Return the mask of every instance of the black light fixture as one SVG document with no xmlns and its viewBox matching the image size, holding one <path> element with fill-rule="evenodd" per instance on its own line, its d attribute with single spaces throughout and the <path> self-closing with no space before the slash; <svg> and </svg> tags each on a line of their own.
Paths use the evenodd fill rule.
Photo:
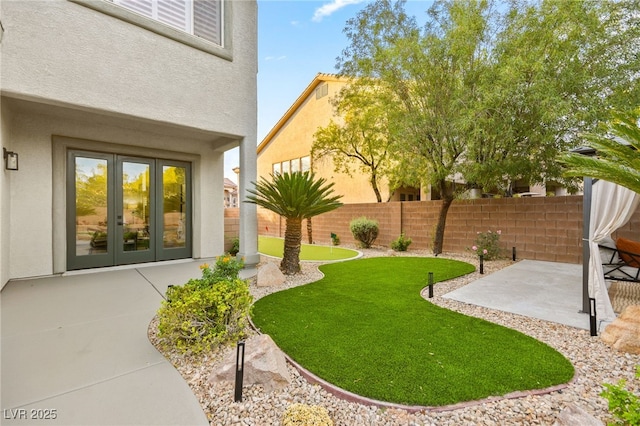
<svg viewBox="0 0 640 426">
<path fill-rule="evenodd" d="M 18 169 L 18 154 L 14 152 L 10 151 L 7 151 L 7 149 L 3 147 L 3 157 L 5 161 L 5 168 L 6 170 L 17 171 Z"/>
</svg>

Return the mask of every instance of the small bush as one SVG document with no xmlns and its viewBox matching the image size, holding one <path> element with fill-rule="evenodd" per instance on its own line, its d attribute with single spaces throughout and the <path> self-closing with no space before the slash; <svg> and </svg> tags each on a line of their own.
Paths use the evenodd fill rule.
<svg viewBox="0 0 640 426">
<path fill-rule="evenodd" d="M 240 249 L 239 246 L 240 242 L 238 237 L 236 237 L 232 239 L 232 246 L 229 251 L 229 254 L 232 256 L 236 256 L 238 253 Z"/>
<path fill-rule="evenodd" d="M 404 233 L 400 233 L 402 234 L 395 240 L 391 242 L 391 248 L 395 251 L 407 251 L 408 247 L 412 243 L 412 239 L 407 237 L 406 238 Z"/>
<path fill-rule="evenodd" d="M 350 229 L 354 238 L 358 241 L 363 248 L 369 248 L 377 238 L 379 231 L 378 221 L 368 219 L 365 217 L 361 217 L 352 220 L 350 223 Z"/>
<path fill-rule="evenodd" d="M 158 336 L 166 344 L 171 344 L 183 352 L 197 353 L 209 350 L 221 344 L 237 340 L 243 336 L 252 302 L 248 283 L 237 277 L 242 264 L 227 256 L 218 258 L 214 271 L 206 264 L 201 266 L 202 278 L 189 280 L 185 285 L 170 287 L 167 292 L 167 300 L 163 301 L 158 313 L 159 324 L 158 329 Z"/>
<path fill-rule="evenodd" d="M 478 255 L 483 255 L 485 260 L 491 260 L 499 258 L 501 253 L 501 249 L 499 245 L 499 241 L 501 234 L 500 230 L 493 232 L 490 230 L 485 233 L 479 232 L 478 231 L 475 243 L 470 249 Z"/>
<path fill-rule="evenodd" d="M 332 426 L 334 424 L 325 408 L 320 406 L 296 403 L 288 407 L 284 413 L 282 419 L 282 426 Z"/>
<path fill-rule="evenodd" d="M 244 266 L 243 262 L 237 260 L 233 257 L 228 255 L 223 256 L 216 257 L 216 263 L 213 271 L 209 268 L 201 268 L 203 272 L 203 280 L 207 280 L 211 283 L 215 283 L 219 281 L 238 279 L 239 277 L 239 272 Z"/>
<path fill-rule="evenodd" d="M 603 384 L 605 389 L 601 394 L 604 398 L 608 400 L 608 407 L 610 412 L 616 420 L 613 424 L 617 425 L 636 426 L 640 426 L 640 397 L 625 389 L 626 384 L 626 380 L 620 380 L 617 385 L 609 384 Z M 640 379 L 640 366 L 636 366 L 636 378 Z"/>
<path fill-rule="evenodd" d="M 331 233 L 331 236 L 332 244 L 336 246 L 340 244 L 340 239 L 338 235 L 334 233 Z"/>
</svg>

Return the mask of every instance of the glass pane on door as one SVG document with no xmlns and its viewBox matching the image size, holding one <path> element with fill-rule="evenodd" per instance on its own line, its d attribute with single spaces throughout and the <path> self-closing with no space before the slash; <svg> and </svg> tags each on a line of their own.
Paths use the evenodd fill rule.
<svg viewBox="0 0 640 426">
<path fill-rule="evenodd" d="M 162 169 L 162 199 L 163 207 L 162 220 L 163 248 L 184 248 L 186 245 L 186 237 L 187 233 L 186 226 L 187 217 L 186 198 L 187 190 L 186 171 L 185 167 L 172 166 L 164 165 Z"/>
<path fill-rule="evenodd" d="M 191 256 L 191 230 L 190 163 L 169 160 L 137 157 L 114 154 L 70 150 L 67 154 L 67 174 L 66 203 L 67 209 L 66 230 L 67 248 L 66 253 L 68 270 L 187 258 Z"/>
<path fill-rule="evenodd" d="M 106 159 L 75 157 L 75 255 L 80 256 L 102 254 L 106 253 L 108 248 L 108 184 L 107 177 L 108 165 Z"/>
<path fill-rule="evenodd" d="M 123 251 L 148 251 L 150 248 L 150 217 L 151 201 L 150 178 L 150 165 L 145 163 L 141 163 L 122 161 L 122 207 L 121 216 L 117 219 L 122 221 L 123 231 L 122 247 Z"/>
</svg>

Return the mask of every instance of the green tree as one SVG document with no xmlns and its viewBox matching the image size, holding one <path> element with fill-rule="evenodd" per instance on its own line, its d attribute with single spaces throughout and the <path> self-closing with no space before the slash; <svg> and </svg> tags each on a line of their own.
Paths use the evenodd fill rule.
<svg viewBox="0 0 640 426">
<path fill-rule="evenodd" d="M 340 172 L 352 176 L 354 169 L 359 170 L 368 176 L 370 185 L 374 192 L 377 202 L 382 202 L 382 196 L 380 190 L 381 181 L 387 173 L 389 160 L 388 150 L 389 140 L 389 127 L 384 105 L 380 105 L 377 87 L 365 86 L 354 82 L 342 90 L 333 101 L 336 115 L 342 119 L 343 123 L 339 124 L 332 120 L 327 126 L 318 129 L 314 135 L 314 141 L 312 145 L 311 155 L 316 161 L 323 158 L 332 158 L 335 172 Z"/>
<path fill-rule="evenodd" d="M 345 32 L 351 43 L 339 59 L 338 66 L 341 73 L 386 89 L 385 101 L 392 117 L 394 137 L 394 152 L 397 162 L 395 173 L 396 179 L 409 183 L 429 185 L 437 190 L 442 202 L 435 230 L 433 251 L 437 254 L 442 252 L 447 211 L 456 195 L 453 181 L 466 147 L 464 119 L 470 114 L 466 111 L 472 103 L 478 84 L 476 76 L 484 54 L 482 47 L 486 37 L 486 23 L 490 10 L 486 2 L 439 2 L 430 9 L 430 19 L 422 34 L 414 19 L 405 14 L 403 1 L 380 0 L 370 4 L 355 18 L 348 22 Z"/>
<path fill-rule="evenodd" d="M 638 114 L 617 114 L 613 120 L 598 133 L 593 133 L 586 136 L 586 145 L 596 150 L 597 156 L 591 157 L 574 153 L 565 154 L 560 157 L 560 163 L 566 166 L 565 175 L 576 177 L 590 177 L 609 181 L 625 187 L 640 194 L 640 129 L 638 125 Z"/>
<path fill-rule="evenodd" d="M 333 196 L 333 183 L 327 183 L 324 178 L 316 178 L 312 172 L 306 171 L 271 175 L 271 182 L 263 177 L 256 183 L 254 190 L 248 190 L 247 202 L 263 207 L 284 217 L 286 221 L 283 259 L 279 268 L 286 274 L 294 274 L 300 271 L 299 258 L 302 235 L 302 221 L 320 214 L 331 211 L 341 206 L 340 196 Z"/>
<path fill-rule="evenodd" d="M 640 99 L 637 78 L 640 67 L 638 57 L 640 43 L 637 1 L 546 0 L 533 3 L 515 3 L 505 17 L 505 24 L 496 35 L 488 69 L 480 77 L 481 83 L 476 102 L 468 121 L 469 148 L 464 175 L 467 180 L 487 189 L 502 186 L 495 183 L 502 181 L 506 195 L 510 195 L 510 184 L 519 179 L 531 185 L 553 179 L 571 187 L 572 180 L 563 180 L 561 166 L 555 161 L 558 154 L 576 145 L 576 134 L 593 130 L 598 123 L 607 119 L 612 109 L 627 111 L 635 107 Z"/>
<path fill-rule="evenodd" d="M 562 178 L 562 171 L 556 161 L 557 154 L 576 144 L 577 132 L 590 129 L 613 109 L 628 110 L 640 102 L 640 51 L 638 1 L 574 0 L 513 1 L 499 4 L 488 0 L 440 0 L 431 7 L 423 31 L 404 11 L 404 1 L 378 0 L 367 5 L 359 15 L 348 22 L 344 32 L 351 42 L 338 59 L 337 68 L 341 74 L 351 76 L 360 83 L 384 88 L 380 98 L 390 115 L 393 150 L 396 163 L 392 178 L 416 185 L 429 185 L 442 201 L 434 235 L 434 254 L 442 251 L 447 211 L 461 188 L 455 181 L 486 187 L 501 187 L 508 194 L 512 181 L 524 180 L 531 184 Z"/>
</svg>

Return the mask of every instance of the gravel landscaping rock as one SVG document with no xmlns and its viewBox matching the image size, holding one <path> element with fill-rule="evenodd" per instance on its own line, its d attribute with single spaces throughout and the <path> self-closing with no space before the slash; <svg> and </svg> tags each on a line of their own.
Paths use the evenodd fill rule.
<svg viewBox="0 0 640 426">
<path fill-rule="evenodd" d="M 627 380 L 627 388 L 635 392 L 640 391 L 635 375 L 635 366 L 640 364 L 640 356 L 619 352 L 605 345 L 599 337 L 590 337 L 589 331 L 446 299 L 440 296 L 482 277 L 478 272 L 435 285 L 433 303 L 458 312 L 487 320 L 519 331 L 546 343 L 560 352 L 573 363 L 577 375 L 565 389 L 542 395 L 527 393 L 518 399 L 496 398 L 489 401 L 471 402 L 451 408 L 445 407 L 433 411 L 412 413 L 404 410 L 380 408 L 342 400 L 334 396 L 319 386 L 310 383 L 292 366 L 288 365 L 292 382 L 283 389 L 268 393 L 260 385 L 246 386 L 243 391 L 243 401 L 235 404 L 233 382 L 209 383 L 208 376 L 219 367 L 225 355 L 236 350 L 234 345 L 195 357 L 181 354 L 174 350 L 161 350 L 157 337 L 157 320 L 152 321 L 149 328 L 149 339 L 172 363 L 183 376 L 199 400 L 212 425 L 280 425 L 283 413 L 290 404 L 299 403 L 325 407 L 336 425 L 457 425 L 553 425 L 566 407 L 577 406 L 605 424 L 612 419 L 607 410 L 607 401 L 599 396 L 603 383 L 616 383 L 622 379 Z M 257 287 L 254 279 L 251 283 L 251 292 L 256 300 L 270 293 L 315 281 L 322 277 L 316 263 L 302 262 L 302 273 L 287 277 L 284 284 L 277 288 Z M 485 275 L 513 264 L 509 259 L 484 262 Z M 477 265 L 477 257 L 464 254 L 441 254 L 440 257 L 465 261 Z M 386 248 L 361 250 L 364 257 L 389 255 Z M 411 250 L 407 252 L 393 252 L 394 256 L 433 256 L 427 251 Z M 263 257 L 262 262 L 279 262 L 279 260 Z"/>
</svg>

